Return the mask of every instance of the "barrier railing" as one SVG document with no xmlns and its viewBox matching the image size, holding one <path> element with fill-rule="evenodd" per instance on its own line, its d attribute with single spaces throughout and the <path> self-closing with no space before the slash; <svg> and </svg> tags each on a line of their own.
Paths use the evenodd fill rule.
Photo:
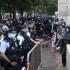
<svg viewBox="0 0 70 70">
<path fill-rule="evenodd" d="M 40 65 L 41 61 L 41 56 L 40 47 L 37 45 L 35 45 L 29 52 L 27 55 L 27 70 L 37 70 L 39 65 Z"/>
</svg>

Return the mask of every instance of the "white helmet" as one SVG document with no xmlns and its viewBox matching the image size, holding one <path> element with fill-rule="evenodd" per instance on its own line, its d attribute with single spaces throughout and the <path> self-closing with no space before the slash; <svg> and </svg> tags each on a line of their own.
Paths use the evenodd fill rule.
<svg viewBox="0 0 70 70">
<path fill-rule="evenodd" d="M 9 28 L 5 25 L 3 25 L 2 30 L 5 31 L 9 31 Z"/>
</svg>

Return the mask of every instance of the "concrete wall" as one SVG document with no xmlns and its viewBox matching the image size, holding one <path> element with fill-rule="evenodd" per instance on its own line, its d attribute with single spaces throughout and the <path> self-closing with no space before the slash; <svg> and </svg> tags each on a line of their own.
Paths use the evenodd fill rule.
<svg viewBox="0 0 70 70">
<path fill-rule="evenodd" d="M 58 16 L 60 20 L 61 18 L 65 19 L 66 23 L 67 21 L 67 11 L 68 13 L 67 8 L 67 0 L 58 0 Z"/>
<path fill-rule="evenodd" d="M 70 26 L 70 0 L 68 0 L 67 4 L 68 14 L 68 23 Z"/>
<path fill-rule="evenodd" d="M 59 19 L 63 18 L 67 23 L 69 26 L 70 22 L 70 0 L 58 0 L 58 15 Z"/>
<path fill-rule="evenodd" d="M 70 70 L 70 44 L 68 44 L 67 47 L 67 51 L 66 55 L 67 53 L 66 57 L 67 65 L 66 63 L 67 67 L 67 70 Z"/>
</svg>

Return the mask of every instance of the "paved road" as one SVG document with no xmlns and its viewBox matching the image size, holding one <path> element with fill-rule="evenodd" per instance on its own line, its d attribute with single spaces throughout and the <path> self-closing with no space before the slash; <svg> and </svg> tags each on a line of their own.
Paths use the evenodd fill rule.
<svg viewBox="0 0 70 70">
<path fill-rule="evenodd" d="M 44 47 L 41 47 L 41 64 L 38 70 L 66 70 L 66 68 L 62 67 L 61 59 L 61 55 L 57 52 L 58 53 L 53 53 L 50 51 L 51 47 L 46 47 L 48 48 Z M 51 45 L 50 44 L 50 46 L 51 46 Z"/>
<path fill-rule="evenodd" d="M 4 68 L 0 66 L 0 70 L 4 70 Z"/>
</svg>

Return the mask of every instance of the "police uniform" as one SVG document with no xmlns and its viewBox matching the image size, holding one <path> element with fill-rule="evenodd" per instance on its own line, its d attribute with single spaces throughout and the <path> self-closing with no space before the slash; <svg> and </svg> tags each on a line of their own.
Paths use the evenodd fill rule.
<svg viewBox="0 0 70 70">
<path fill-rule="evenodd" d="M 9 35 L 7 29 L 6 32 L 4 28 L 2 29 L 3 31 L 3 33 L 5 37 L 3 41 L 0 42 L 1 46 L 0 44 L 0 51 L 1 53 L 5 53 L 8 58 L 12 61 L 18 62 L 17 63 L 17 65 L 13 66 L 12 66 L 8 63 L 4 61 L 3 64 L 5 68 L 5 70 L 20 70 L 22 68 L 23 64 L 21 63 L 21 59 L 20 58 L 22 53 L 21 49 L 17 48 L 15 45 L 16 39 L 15 41 L 16 37 L 15 39 L 16 35 L 12 34 Z M 14 49 L 13 50 L 13 48 L 14 48 Z"/>
<path fill-rule="evenodd" d="M 2 41 L 0 41 L 0 52 L 4 54 L 5 54 L 7 48 L 11 47 L 10 46 L 9 42 L 8 42 L 4 40 Z"/>
<path fill-rule="evenodd" d="M 10 33 L 9 32 L 8 37 L 11 38 L 12 40 L 16 40 L 16 34 Z"/>
<path fill-rule="evenodd" d="M 21 32 L 20 35 L 23 36 L 24 40 L 22 44 L 22 48 L 24 52 L 24 62 L 23 62 L 26 66 L 27 60 L 26 62 L 28 52 L 29 52 L 31 48 L 30 43 L 31 42 L 30 39 L 30 33 L 28 31 L 27 33 Z"/>
<path fill-rule="evenodd" d="M 15 43 L 17 43 L 16 38 L 17 40 L 16 35 L 17 34 L 9 33 L 8 34 L 8 30 L 6 30 L 3 26 L 2 31 L 3 29 L 3 35 L 4 33 L 5 37 L 4 41 L 6 42 L 5 45 L 5 47 L 4 44 L 2 44 L 5 48 L 5 51 L 3 48 L 4 52 L 7 52 L 5 53 L 11 61 L 16 61 L 17 63 L 18 64 L 12 67 L 10 64 L 6 63 L 8 64 L 4 63 L 6 64 L 5 69 L 6 70 L 20 70 L 22 68 L 23 64 L 21 62 L 20 58 L 22 55 L 22 51 L 20 47 L 18 47 L 20 48 L 16 47 Z M 7 47 L 6 49 L 7 45 L 9 45 L 8 49 Z M 22 37 L 22 39 L 23 39 L 23 38 Z M 20 43 L 21 45 L 21 42 Z M 13 50 L 13 48 L 14 48 L 14 49 Z"/>
<path fill-rule="evenodd" d="M 11 61 L 17 62 L 18 63 L 14 66 L 12 66 L 9 64 L 7 65 L 5 69 L 8 70 L 19 70 L 23 67 L 21 66 L 25 66 L 24 65 L 21 61 L 20 57 L 24 55 L 23 54 L 22 48 L 18 47 L 16 47 L 15 43 L 17 42 L 11 39 L 8 39 L 9 43 L 10 43 L 10 47 L 6 50 L 6 54 Z"/>
<path fill-rule="evenodd" d="M 5 40 L 1 40 L 0 43 L 0 53 L 5 54 L 7 49 L 11 46 L 10 45 L 9 42 Z M 7 64 L 8 63 L 4 60 L 0 60 L 2 67 L 3 65 L 6 69 Z"/>
<path fill-rule="evenodd" d="M 20 46 L 21 46 L 24 41 L 24 37 L 20 35 L 19 36 L 18 34 L 17 39 L 19 42 L 18 42 Z"/>
<path fill-rule="evenodd" d="M 23 41 L 24 41 L 24 37 L 19 34 L 18 35 L 16 34 L 10 33 L 9 32 L 8 37 L 17 42 L 19 46 L 21 46 Z"/>
<path fill-rule="evenodd" d="M 24 37 L 24 41 L 22 45 L 24 46 L 22 46 L 26 54 L 27 54 L 30 49 L 30 41 L 31 43 L 30 39 L 29 35 L 28 37 L 29 33 L 22 33 L 20 34 Z M 28 51 L 27 52 L 27 50 L 28 50 Z"/>
</svg>

